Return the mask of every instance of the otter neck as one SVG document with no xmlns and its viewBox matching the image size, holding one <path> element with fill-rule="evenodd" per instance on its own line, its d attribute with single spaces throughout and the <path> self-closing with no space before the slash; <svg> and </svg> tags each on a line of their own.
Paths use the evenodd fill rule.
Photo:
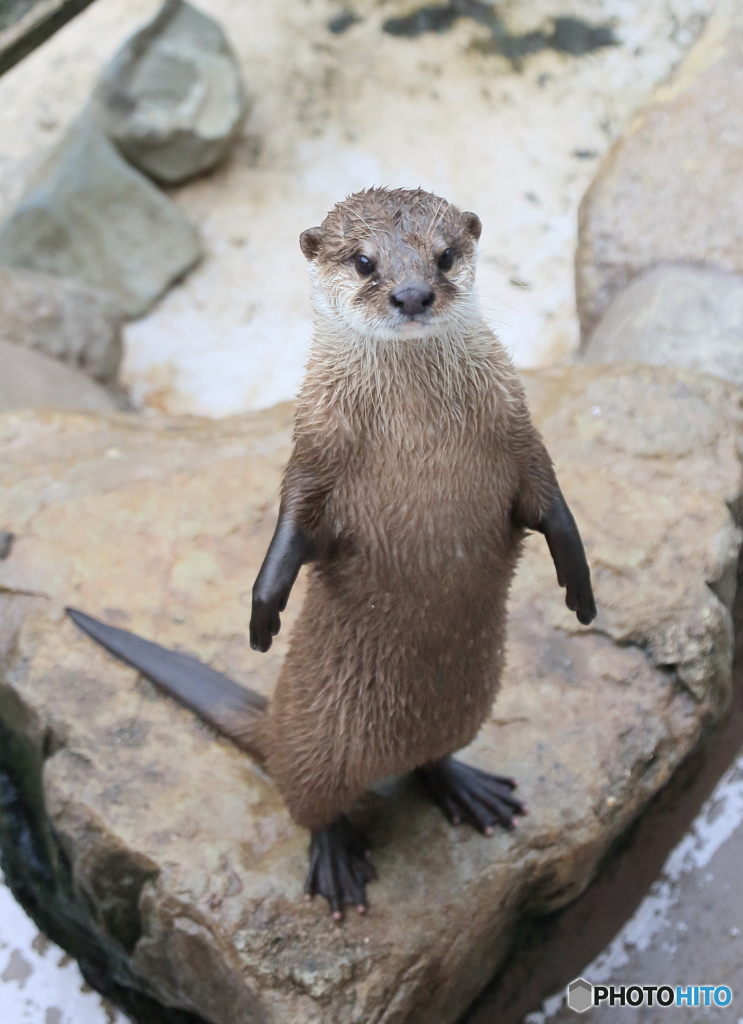
<svg viewBox="0 0 743 1024">
<path fill-rule="evenodd" d="M 493 392 L 503 368 L 500 364 L 505 354 L 474 306 L 439 330 L 422 337 L 389 338 L 360 330 L 316 308 L 313 341 L 303 397 L 320 408 L 333 409 L 350 421 L 361 416 L 387 423 L 404 418 L 414 412 L 417 418 L 434 418 L 454 424 L 463 422 L 473 410 L 481 409 Z"/>
</svg>

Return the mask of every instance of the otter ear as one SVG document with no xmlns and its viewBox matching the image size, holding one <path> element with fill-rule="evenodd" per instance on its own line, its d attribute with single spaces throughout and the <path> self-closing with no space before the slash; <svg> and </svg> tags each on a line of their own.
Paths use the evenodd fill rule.
<svg viewBox="0 0 743 1024">
<path fill-rule="evenodd" d="M 465 227 L 475 242 L 479 240 L 482 230 L 482 224 L 479 217 L 474 212 L 467 211 L 462 214 L 462 219 Z"/>
<path fill-rule="evenodd" d="M 323 244 L 323 235 L 320 227 L 312 227 L 302 232 L 299 239 L 300 247 L 307 260 L 315 260 Z"/>
</svg>

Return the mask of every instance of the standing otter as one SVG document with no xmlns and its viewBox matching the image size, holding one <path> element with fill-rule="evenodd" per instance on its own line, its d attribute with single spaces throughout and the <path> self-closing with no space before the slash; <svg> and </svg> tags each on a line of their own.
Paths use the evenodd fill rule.
<svg viewBox="0 0 743 1024">
<path fill-rule="evenodd" d="M 71 611 L 74 621 L 114 653 L 142 671 L 264 762 L 296 822 L 312 831 L 306 893 L 324 895 L 337 919 L 347 903 L 366 910 L 366 884 L 374 875 L 363 837 L 346 815 L 366 789 L 393 775 L 413 770 L 453 824 L 465 820 L 487 835 L 496 823 L 510 829 L 524 808 L 513 795 L 514 781 L 464 765 L 450 756 L 473 739 L 491 708 L 503 670 L 508 592 L 526 529 L 544 533 L 569 607 L 585 625 L 596 613 L 584 548 L 541 438 L 530 421 L 521 385 L 507 355 L 478 311 L 474 293 L 476 244 L 482 228 L 478 218 L 425 191 L 374 188 L 352 195 L 299 238 L 313 280 L 314 336 L 307 372 L 297 405 L 293 451 L 284 474 L 278 525 L 253 589 L 250 646 L 265 653 L 270 647 L 301 565 L 312 561 L 307 594 L 271 704 L 197 662 Z"/>
</svg>

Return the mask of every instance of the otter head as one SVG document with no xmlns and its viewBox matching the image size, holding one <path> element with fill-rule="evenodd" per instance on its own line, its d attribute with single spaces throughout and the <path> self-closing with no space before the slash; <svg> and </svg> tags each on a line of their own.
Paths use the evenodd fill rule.
<svg viewBox="0 0 743 1024">
<path fill-rule="evenodd" d="M 475 214 L 461 211 L 441 198 L 421 190 L 372 188 L 355 194 L 335 206 L 320 226 L 304 231 L 300 237 L 300 247 L 311 265 L 316 312 L 344 327 L 377 339 L 413 338 L 451 331 L 472 317 L 476 244 L 481 232 L 481 222 Z"/>
</svg>

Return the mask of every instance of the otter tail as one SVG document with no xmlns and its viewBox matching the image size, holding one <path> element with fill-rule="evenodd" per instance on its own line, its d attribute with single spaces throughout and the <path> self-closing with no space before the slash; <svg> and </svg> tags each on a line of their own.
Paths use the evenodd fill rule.
<svg viewBox="0 0 743 1024">
<path fill-rule="evenodd" d="M 111 653 L 140 672 L 158 686 L 234 742 L 239 747 L 263 761 L 266 753 L 262 748 L 260 733 L 268 705 L 266 698 L 239 685 L 225 675 L 214 670 L 191 656 L 170 650 L 127 631 L 107 625 L 75 609 L 67 608 L 67 614 L 78 627 Z"/>
</svg>

